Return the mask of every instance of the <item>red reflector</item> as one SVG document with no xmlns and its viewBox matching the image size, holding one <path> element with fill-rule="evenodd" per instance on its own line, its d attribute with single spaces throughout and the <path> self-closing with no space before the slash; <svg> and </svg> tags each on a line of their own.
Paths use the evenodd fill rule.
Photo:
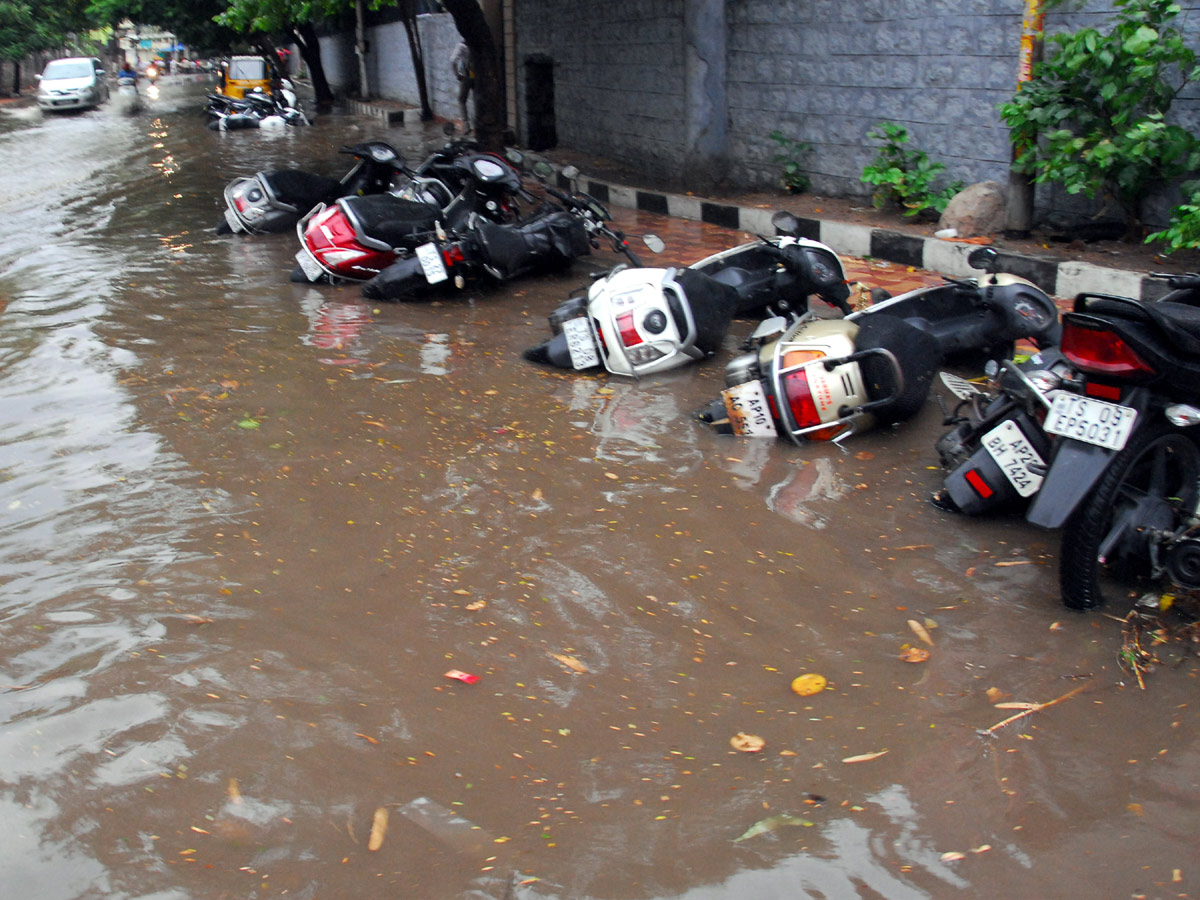
<svg viewBox="0 0 1200 900">
<path fill-rule="evenodd" d="M 806 373 L 801 370 L 785 375 L 783 381 L 784 392 L 790 409 L 797 426 L 804 427 L 819 424 L 821 420 L 815 403 L 812 397 L 810 386 Z"/>
<path fill-rule="evenodd" d="M 460 244 L 456 243 L 451 243 L 443 252 L 443 257 L 447 265 L 452 266 L 458 262 L 462 262 L 465 258 Z"/>
<path fill-rule="evenodd" d="M 1085 393 L 1090 396 L 1113 401 L 1119 401 L 1121 396 L 1121 390 L 1118 386 L 1106 385 L 1089 382 L 1085 387 Z"/>
<path fill-rule="evenodd" d="M 987 499 L 994 495 L 995 491 L 989 486 L 977 469 L 970 469 L 965 475 L 966 480 L 983 499 Z"/>
<path fill-rule="evenodd" d="M 623 345 L 627 347 L 633 347 L 643 342 L 642 338 L 636 329 L 633 319 L 634 317 L 632 312 L 628 312 L 617 316 L 617 325 Z"/>
<path fill-rule="evenodd" d="M 235 196 L 234 200 L 237 211 L 241 212 L 245 210 L 246 206 L 244 199 L 240 196 Z"/>
<path fill-rule="evenodd" d="M 1154 369 L 1144 362 L 1128 344 L 1116 333 L 1107 329 L 1093 327 L 1064 317 L 1061 347 L 1063 353 L 1072 363 L 1085 372 L 1116 377 L 1129 377 L 1137 375 L 1155 375 Z"/>
</svg>

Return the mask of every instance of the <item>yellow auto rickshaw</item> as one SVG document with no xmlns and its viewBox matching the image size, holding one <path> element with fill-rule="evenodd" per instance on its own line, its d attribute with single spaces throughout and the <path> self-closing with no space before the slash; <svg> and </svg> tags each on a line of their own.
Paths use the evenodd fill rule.
<svg viewBox="0 0 1200 900">
<path fill-rule="evenodd" d="M 257 88 L 268 94 L 272 93 L 272 83 L 271 74 L 266 61 L 260 56 L 245 55 L 231 57 L 223 73 L 223 84 L 218 88 L 219 92 L 233 99 L 238 99 Z"/>
</svg>

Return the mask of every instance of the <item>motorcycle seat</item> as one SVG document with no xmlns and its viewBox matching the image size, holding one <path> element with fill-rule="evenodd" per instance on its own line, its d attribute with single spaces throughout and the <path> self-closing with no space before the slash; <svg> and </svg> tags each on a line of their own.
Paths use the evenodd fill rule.
<svg viewBox="0 0 1200 900">
<path fill-rule="evenodd" d="M 296 169 L 283 169 L 265 174 L 265 179 L 278 200 L 304 210 L 310 209 L 318 203 L 331 201 L 341 194 L 341 182 L 334 178 Z"/>
<path fill-rule="evenodd" d="M 352 219 L 362 234 L 396 247 L 408 243 L 415 234 L 433 231 L 442 211 L 430 205 L 404 200 L 389 194 L 381 194 L 347 198 L 339 201 L 350 213 Z"/>
</svg>

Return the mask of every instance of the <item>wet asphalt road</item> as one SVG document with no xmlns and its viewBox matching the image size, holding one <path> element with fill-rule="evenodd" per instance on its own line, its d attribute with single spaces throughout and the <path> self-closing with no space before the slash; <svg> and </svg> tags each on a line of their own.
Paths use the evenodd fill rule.
<svg viewBox="0 0 1200 900">
<path fill-rule="evenodd" d="M 705 432 L 689 415 L 720 390 L 722 360 L 639 383 L 539 371 L 519 356 L 546 333 L 545 315 L 592 271 L 617 261 L 602 252 L 564 275 L 422 305 L 364 305 L 355 288 L 291 285 L 292 237 L 215 237 L 221 185 L 235 174 L 291 164 L 337 172 L 337 145 L 380 133 L 367 121 L 332 116 L 303 131 L 216 135 L 202 127 L 199 84 L 169 81 L 138 117 L 115 108 L 57 118 L 14 107 L 0 110 L 0 203 L 7 225 L 0 274 L 0 854 L 5 896 L 36 900 L 83 898 L 709 898 L 1194 897 L 1200 773 L 1194 659 L 1155 674 L 1143 693 L 1118 666 L 1119 623 L 1061 609 L 1054 592 L 1056 538 L 1013 521 L 966 522 L 930 508 L 940 414 L 932 401 L 916 422 L 836 447 L 736 441 Z M 626 229 L 662 231 L 683 261 L 741 237 L 621 212 Z M 983 737 L 978 732 L 1015 713 L 994 701 L 1051 701 L 1082 686 L 1080 694 Z M 910 665 L 898 655 L 917 640 L 910 619 L 931 633 L 930 660 Z M 828 690 L 801 698 L 789 684 L 805 672 L 826 676 Z M 761 753 L 738 753 L 729 743 L 739 732 L 763 737 Z M 479 677 L 472 685 L 445 676 L 456 669 Z M 415 148 L 421 134 L 389 134 Z"/>
</svg>

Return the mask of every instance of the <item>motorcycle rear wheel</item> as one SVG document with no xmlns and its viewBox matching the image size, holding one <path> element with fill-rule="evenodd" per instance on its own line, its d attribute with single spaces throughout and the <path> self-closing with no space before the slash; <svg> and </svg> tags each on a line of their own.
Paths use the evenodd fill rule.
<svg viewBox="0 0 1200 900">
<path fill-rule="evenodd" d="M 1059 576 L 1062 601 L 1069 609 L 1090 610 L 1113 598 L 1120 585 L 1128 586 L 1137 578 L 1153 575 L 1151 561 L 1152 530 L 1175 530 L 1196 503 L 1200 472 L 1200 445 L 1196 438 L 1163 422 L 1133 432 L 1126 447 L 1116 454 L 1087 502 L 1075 510 L 1064 529 L 1060 555 Z"/>
</svg>

